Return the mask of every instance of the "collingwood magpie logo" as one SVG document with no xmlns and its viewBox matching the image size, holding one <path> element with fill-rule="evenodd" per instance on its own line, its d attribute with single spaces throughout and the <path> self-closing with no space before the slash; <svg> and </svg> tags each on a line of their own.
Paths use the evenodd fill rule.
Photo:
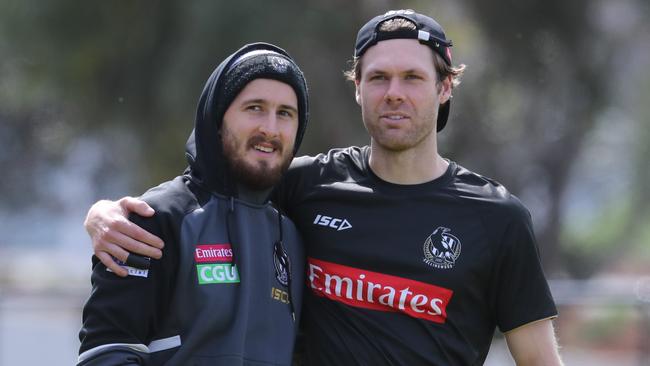
<svg viewBox="0 0 650 366">
<path fill-rule="evenodd" d="M 443 269 L 449 269 L 453 267 L 461 252 L 461 243 L 459 239 L 450 233 L 450 229 L 442 227 L 438 227 L 433 232 L 425 241 L 423 248 L 424 252 L 424 262 L 433 267 Z"/>
<path fill-rule="evenodd" d="M 277 241 L 274 246 L 274 256 L 273 256 L 276 278 L 280 284 L 284 286 L 288 286 L 290 273 L 289 274 L 290 268 L 289 270 L 290 263 L 289 258 L 281 243 Z"/>
</svg>

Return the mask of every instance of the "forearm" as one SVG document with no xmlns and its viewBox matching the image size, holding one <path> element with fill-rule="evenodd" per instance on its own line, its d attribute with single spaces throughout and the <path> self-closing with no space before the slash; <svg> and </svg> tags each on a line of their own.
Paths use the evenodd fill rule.
<svg viewBox="0 0 650 366">
<path fill-rule="evenodd" d="M 506 339 L 513 358 L 518 366 L 563 366 L 559 353 L 556 339 L 551 319 L 544 319 L 539 321 L 527 324 L 506 333 Z"/>
</svg>

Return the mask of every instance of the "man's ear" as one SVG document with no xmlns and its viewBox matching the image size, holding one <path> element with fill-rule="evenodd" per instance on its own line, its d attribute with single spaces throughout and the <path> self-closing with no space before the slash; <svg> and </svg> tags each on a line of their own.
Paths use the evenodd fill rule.
<svg viewBox="0 0 650 366">
<path fill-rule="evenodd" d="M 440 80 L 438 87 L 439 87 L 438 94 L 439 100 L 439 104 L 443 104 L 447 102 L 451 97 L 452 89 L 452 76 L 450 75 L 446 77 L 441 81 Z"/>
<path fill-rule="evenodd" d="M 355 80 L 355 99 L 357 103 L 357 104 L 361 105 L 360 92 L 360 88 L 359 81 L 357 80 Z"/>
</svg>

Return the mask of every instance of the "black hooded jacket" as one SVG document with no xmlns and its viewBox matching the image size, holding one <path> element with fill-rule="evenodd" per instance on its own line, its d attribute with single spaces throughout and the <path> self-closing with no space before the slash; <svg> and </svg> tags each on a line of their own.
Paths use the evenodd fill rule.
<svg viewBox="0 0 650 366">
<path fill-rule="evenodd" d="M 244 196 L 233 179 L 223 155 L 219 131 L 223 115 L 227 106 L 219 101 L 222 76 L 234 60 L 253 50 L 270 50 L 294 63 L 283 50 L 268 44 L 257 43 L 243 47 L 221 63 L 208 80 L 199 101 L 194 129 L 187 143 L 186 150 L 189 166 L 184 174 L 146 192 L 142 197 L 156 212 L 153 218 L 131 217 L 132 221 L 163 239 L 166 245 L 161 260 L 151 260 L 148 269 L 126 267 L 130 275 L 123 279 L 112 273 L 93 256 L 92 291 L 83 311 L 79 365 L 290 365 L 300 310 L 304 275 L 304 253 L 296 227 L 266 201 L 261 203 Z M 307 113 L 306 94 L 299 98 L 300 123 L 296 141 L 297 147 L 304 132 Z"/>
</svg>

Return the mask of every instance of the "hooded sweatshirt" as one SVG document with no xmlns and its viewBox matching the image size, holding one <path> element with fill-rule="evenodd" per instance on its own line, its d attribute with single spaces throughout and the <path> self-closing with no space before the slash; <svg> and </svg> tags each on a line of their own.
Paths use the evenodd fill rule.
<svg viewBox="0 0 650 366">
<path fill-rule="evenodd" d="M 245 191 L 234 179 L 223 153 L 219 133 L 224 113 L 234 96 L 224 92 L 224 79 L 235 63 L 253 50 L 262 50 L 258 64 L 279 59 L 289 63 L 294 74 L 300 71 L 286 52 L 272 45 L 257 43 L 244 46 L 221 63 L 208 80 L 199 101 L 194 129 L 185 146 L 189 166 L 183 174 L 148 191 L 141 197 L 157 212 L 150 219 L 133 215 L 129 218 L 140 226 L 163 239 L 166 245 L 161 260 L 150 259 L 146 269 L 124 265 L 130 274 L 123 279 L 109 271 L 97 258 L 93 256 L 92 292 L 83 309 L 83 325 L 79 336 L 81 341 L 79 365 L 290 365 L 300 312 L 304 274 L 304 253 L 297 230 L 291 221 L 279 213 L 266 199 L 268 192 Z M 296 146 L 300 143 L 307 119 L 306 85 L 301 73 L 288 82 L 285 74 L 272 71 L 262 76 L 286 82 L 296 90 L 300 117 Z M 258 73 L 248 81 L 260 77 Z"/>
</svg>

